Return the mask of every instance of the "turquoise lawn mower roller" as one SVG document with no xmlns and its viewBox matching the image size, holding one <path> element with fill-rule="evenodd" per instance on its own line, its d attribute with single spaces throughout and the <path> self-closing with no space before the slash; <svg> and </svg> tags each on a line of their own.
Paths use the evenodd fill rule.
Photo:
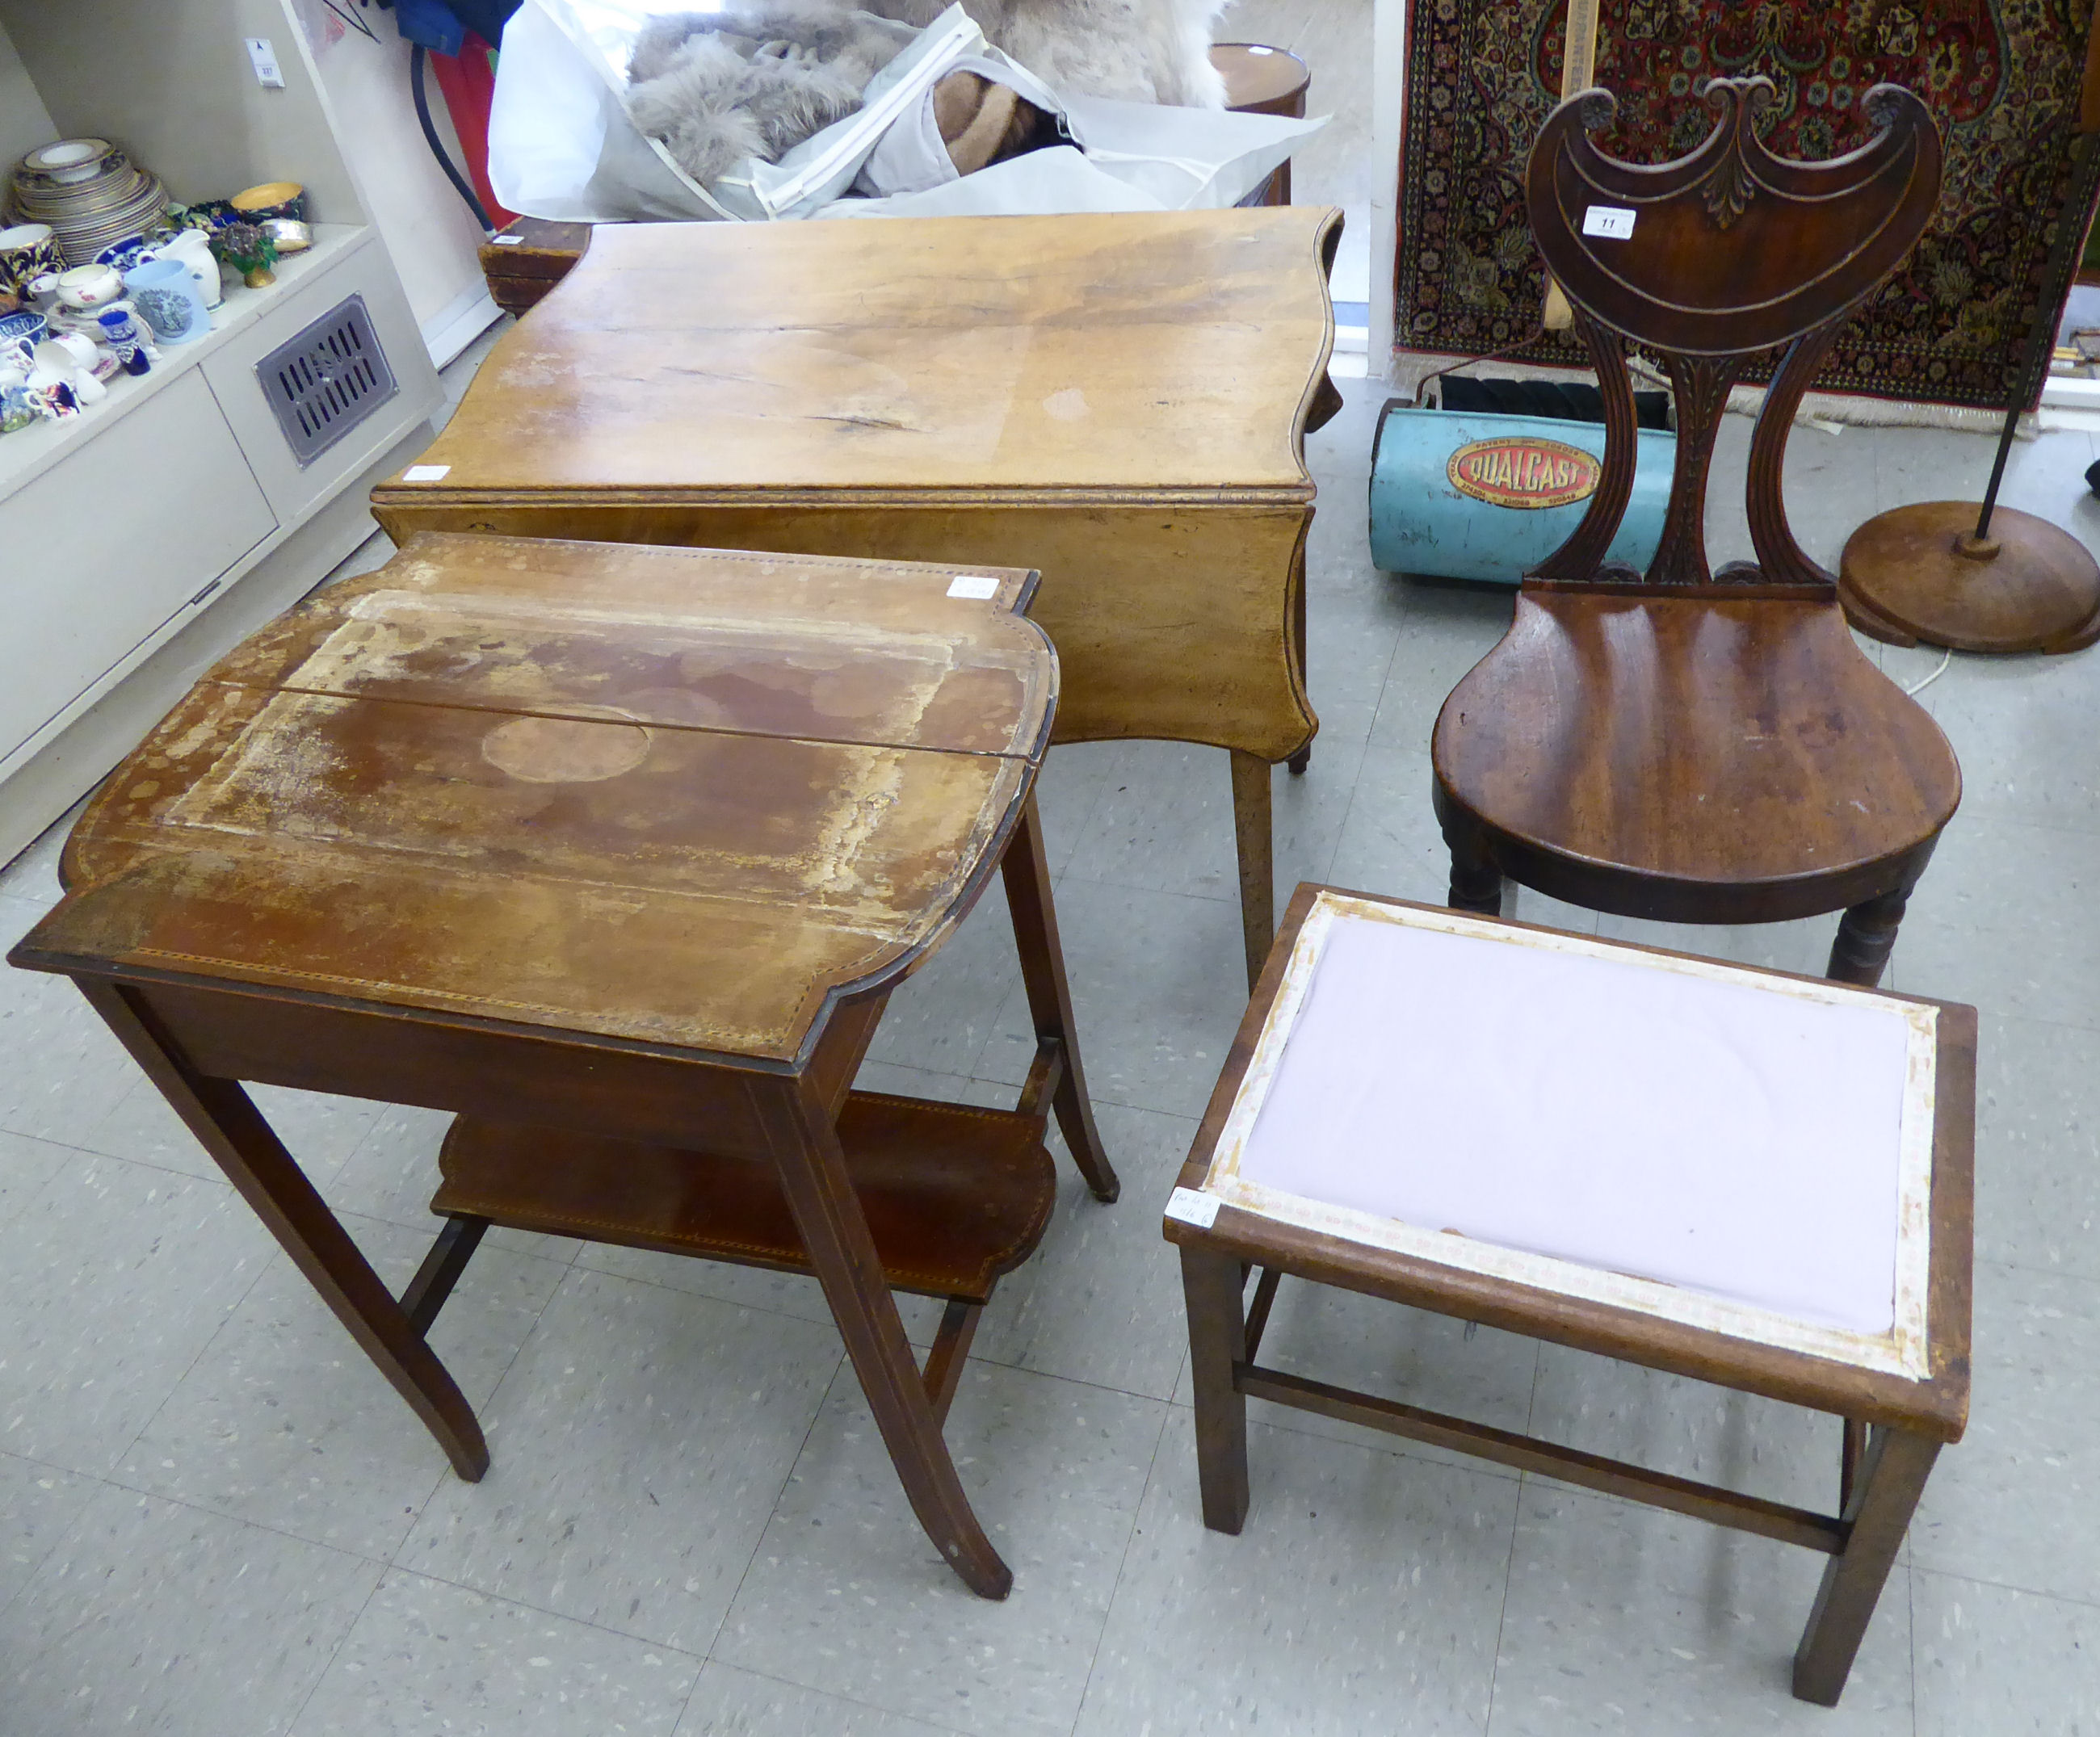
<svg viewBox="0 0 2100 1737">
<path fill-rule="evenodd" d="M 1418 575 L 1516 584 L 1573 533 L 1599 483 L 1605 440 L 1600 395 L 1593 386 L 1542 381 L 1445 378 L 1437 408 L 1394 399 L 1381 413 L 1374 440 L 1370 479 L 1370 541 L 1374 562 L 1382 570 Z M 1644 571 L 1660 543 L 1675 454 L 1667 394 L 1635 393 L 1639 450 L 1630 499 L 1607 558 Z"/>
</svg>

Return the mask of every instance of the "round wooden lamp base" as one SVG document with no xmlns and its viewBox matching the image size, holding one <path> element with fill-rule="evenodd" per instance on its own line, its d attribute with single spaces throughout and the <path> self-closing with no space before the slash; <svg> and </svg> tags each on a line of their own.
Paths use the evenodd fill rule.
<svg viewBox="0 0 2100 1737">
<path fill-rule="evenodd" d="M 1938 501 L 1896 508 L 1866 522 L 1851 536 L 1840 558 L 1839 593 L 1848 618 L 1862 633 L 1906 647 L 1922 642 L 1968 651 L 1998 653 L 2074 651 L 2100 640 L 2100 566 L 2077 539 L 2040 518 L 2000 505 L 1992 512 L 1990 537 L 1979 544 L 1973 536 L 1980 508 L 1972 502 Z"/>
</svg>

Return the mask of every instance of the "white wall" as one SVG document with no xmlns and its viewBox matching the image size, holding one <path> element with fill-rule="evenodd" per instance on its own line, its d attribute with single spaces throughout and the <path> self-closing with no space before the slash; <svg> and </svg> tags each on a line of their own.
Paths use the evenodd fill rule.
<svg viewBox="0 0 2100 1737">
<path fill-rule="evenodd" d="M 120 143 L 181 202 L 227 196 L 258 182 L 290 179 L 305 184 L 315 221 L 360 224 L 366 215 L 329 126 L 322 95 L 298 50 L 282 0 L 0 0 L 0 16 L 32 78 L 54 135 L 103 137 Z M 281 89 L 259 86 L 241 43 L 247 35 L 272 39 L 285 82 Z"/>
<path fill-rule="evenodd" d="M 309 46 L 342 148 L 390 253 L 425 338 L 435 342 L 443 328 L 472 322 L 471 310 L 486 300 L 485 280 L 476 253 L 483 236 L 471 213 L 430 154 L 416 117 L 408 82 L 409 45 L 398 36 L 388 12 L 361 8 L 380 39 L 376 42 L 351 32 L 332 43 L 310 28 Z M 426 82 L 434 119 L 455 162 L 465 167 L 435 75 Z M 496 313 L 490 302 L 481 325 Z"/>
<path fill-rule="evenodd" d="M 38 92 L 3 27 L 0 27 L 0 174 L 3 174 L 27 152 L 60 136 Z"/>
</svg>

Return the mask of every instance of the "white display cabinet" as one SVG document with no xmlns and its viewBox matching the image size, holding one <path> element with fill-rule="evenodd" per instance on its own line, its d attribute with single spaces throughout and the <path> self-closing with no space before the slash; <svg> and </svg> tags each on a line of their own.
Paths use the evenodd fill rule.
<svg viewBox="0 0 2100 1737">
<path fill-rule="evenodd" d="M 368 487 L 419 451 L 443 395 L 395 267 L 358 187 L 353 141 L 340 137 L 291 0 L 158 0 L 149 7 L 107 0 L 0 0 L 0 148 L 8 170 L 25 150 L 59 136 L 113 139 L 186 203 L 276 179 L 306 186 L 315 245 L 278 263 L 276 284 L 258 291 L 230 287 L 209 337 L 162 350 L 149 375 L 112 381 L 107 399 L 78 417 L 0 436 L 0 863 L 13 856 L 103 777 L 219 655 L 298 597 L 372 534 Z M 356 298 L 394 381 L 334 442 L 303 465 L 280 425 L 257 364 L 310 327 L 333 330 Z M 243 42 L 249 36 L 271 39 L 285 87 L 258 86 Z"/>
</svg>

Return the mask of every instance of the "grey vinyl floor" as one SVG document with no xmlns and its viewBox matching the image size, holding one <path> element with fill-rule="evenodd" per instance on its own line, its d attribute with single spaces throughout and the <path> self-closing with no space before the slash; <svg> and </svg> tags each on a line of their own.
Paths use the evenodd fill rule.
<svg viewBox="0 0 2100 1737">
<path fill-rule="evenodd" d="M 637 1733 L 637 1737 L 1251 1734 L 2094 1733 L 2100 1722 L 2100 659 L 1956 659 L 1921 694 L 1960 752 L 1968 792 L 1904 926 L 1890 981 L 1982 1008 L 1974 1408 L 1968 1438 L 1943 1457 L 1838 1710 L 1792 1702 L 1786 1665 L 1817 1579 L 1817 1558 L 1255 1403 L 1251 1518 L 1236 1540 L 1199 1523 L 1178 1285 L 1159 1211 L 1243 1005 L 1224 755 L 1151 743 L 1056 750 L 1043 799 L 1088 1068 L 1125 1195 L 1103 1208 L 1068 1179 L 1047 1241 L 990 1310 L 947 1431 L 970 1495 L 1017 1576 L 1004 1605 L 964 1594 L 915 1528 L 818 1295 L 798 1281 L 536 1237 L 492 1237 L 436 1329 L 436 1342 L 488 1426 L 494 1469 L 465 1485 L 64 985 L 0 970 L 0 1732 L 9 1737 Z M 1445 868 L 1428 805 L 1427 733 L 1440 700 L 1507 621 L 1508 593 L 1418 584 L 1370 567 L 1361 511 L 1378 387 L 1348 381 L 1347 412 L 1310 443 L 1322 498 L 1310 561 L 1312 688 L 1323 721 L 1310 773 L 1275 775 L 1279 891 L 1305 877 L 1433 901 Z M 1829 1421 L 1501 1334 L 1286 1285 L 1269 1342 L 1284 1365 L 1793 1502 L 1832 1502 L 1838 1448 Z M 1010 1095 L 1033 1045 L 995 897 L 894 1001 L 865 1076 L 872 1085 L 977 1102 Z M 404 1280 L 425 1244 L 439 1119 L 421 1111 L 266 1091 L 265 1107 L 386 1276 Z M 1853 523 L 1890 505 L 1981 492 L 1991 443 L 1974 434 L 1802 429 L 1789 462 L 1789 503 L 1809 550 L 1829 562 Z M 1521 894 L 1515 915 L 1794 968 L 1816 968 L 1834 922 L 1698 932 L 1608 920 Z M 2100 543 L 2100 506 L 2082 488 L 2093 437 L 2059 431 L 2017 450 L 2005 497 Z M 0 934 L 11 941 L 57 896 L 55 831 L 0 875 Z M 1746 430 L 1732 418 L 1716 471 L 1715 540 L 1733 551 Z M 1937 655 L 1874 650 L 1893 677 L 1921 681 Z"/>
<path fill-rule="evenodd" d="M 1899 941 L 1891 981 L 1983 1008 L 1974 1421 L 1942 1463 L 1838 1712 L 1791 1702 L 1785 1668 L 1819 1567 L 1809 1555 L 1259 1405 L 1245 1535 L 1208 1534 L 1198 1517 L 1178 1285 L 1159 1211 L 1242 1006 L 1224 755 L 1151 743 L 1056 750 L 1043 802 L 1088 1070 L 1126 1193 L 1103 1208 L 1068 1181 L 1048 1240 L 991 1307 L 947 1432 L 973 1499 L 1017 1577 L 1004 1605 L 966 1595 L 912 1524 L 818 1295 L 801 1281 L 546 1239 L 492 1237 L 437 1327 L 437 1343 L 488 1422 L 495 1466 L 464 1485 L 64 984 L 0 972 L 0 1730 L 8 1735 L 360 1733 L 1078 1733 L 2065 1732 L 2100 1729 L 2100 659 L 1957 659 L 1921 694 L 1961 752 L 1968 790 Z M 1427 802 L 1429 725 L 1443 694 L 1502 630 L 1508 593 L 1420 585 L 1371 569 L 1361 512 L 1378 388 L 1352 381 L 1348 411 L 1312 443 L 1323 500 L 1310 558 L 1312 686 L 1324 721 L 1309 774 L 1275 775 L 1280 891 L 1304 877 L 1435 900 L 1445 869 Z M 1804 1504 L 1833 1501 L 1836 1444 L 1828 1420 L 1400 1310 L 1286 1286 L 1270 1342 L 1285 1365 Z M 867 1073 L 879 1087 L 988 1102 L 1011 1093 L 1033 1046 L 995 897 L 895 999 Z M 404 1280 L 423 1246 L 440 1118 L 417 1111 L 266 1091 L 267 1108 L 386 1276 Z M 1973 434 L 1801 430 L 1788 477 L 1796 526 L 1826 562 L 1858 517 L 1896 502 L 1980 491 L 1990 443 Z M 2015 452 L 2007 498 L 2100 540 L 2089 434 L 2057 432 Z M 1606 921 L 1604 931 L 1814 969 L 1833 924 L 1700 932 Z M 0 932 L 19 934 L 56 895 L 55 832 L 0 876 Z M 1592 930 L 1594 915 L 1520 895 L 1519 915 Z M 1739 486 L 1745 439 L 1731 419 L 1714 499 Z M 1937 659 L 1888 651 L 1889 672 L 1916 681 Z"/>
</svg>

